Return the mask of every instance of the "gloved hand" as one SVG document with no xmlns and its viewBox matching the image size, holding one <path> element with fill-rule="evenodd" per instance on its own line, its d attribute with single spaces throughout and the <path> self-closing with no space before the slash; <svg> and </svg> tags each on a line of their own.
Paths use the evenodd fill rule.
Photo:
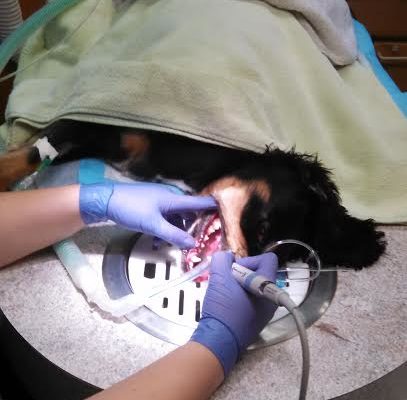
<svg viewBox="0 0 407 400">
<path fill-rule="evenodd" d="M 214 255 L 211 262 L 209 285 L 203 302 L 202 317 L 191 339 L 202 344 L 214 353 L 221 363 L 226 377 L 238 359 L 240 353 L 246 349 L 248 345 L 255 341 L 258 335 L 275 313 L 277 305 L 268 300 L 256 297 L 244 290 L 232 275 L 231 266 L 234 260 L 233 254 L 229 252 L 219 252 Z M 275 282 L 278 265 L 277 256 L 272 252 L 253 257 L 241 258 L 237 262 L 241 265 L 253 270 Z"/>
<path fill-rule="evenodd" d="M 86 224 L 104 221 L 108 219 L 128 229 L 156 236 L 181 248 L 192 248 L 196 242 L 193 237 L 181 229 L 169 223 L 165 218 L 175 214 L 188 213 L 217 207 L 215 200 L 209 196 L 205 197 L 181 195 L 175 193 L 169 188 L 159 184 L 147 183 L 124 184 L 120 183 L 81 185 L 79 204 L 81 217 Z"/>
</svg>

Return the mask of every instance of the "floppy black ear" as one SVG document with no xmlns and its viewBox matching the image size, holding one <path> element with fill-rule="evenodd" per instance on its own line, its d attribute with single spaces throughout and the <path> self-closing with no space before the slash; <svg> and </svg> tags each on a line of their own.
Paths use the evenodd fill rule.
<svg viewBox="0 0 407 400">
<path fill-rule="evenodd" d="M 376 230 L 374 221 L 371 219 L 363 220 L 350 216 L 341 203 L 337 188 L 330 176 L 330 172 L 318 161 L 316 157 L 306 156 L 302 170 L 303 182 L 309 190 L 313 210 L 312 219 L 308 222 L 311 226 L 309 242 L 318 252 L 324 264 L 335 265 L 358 269 L 368 266 L 374 263 L 385 250 L 386 244 L 384 237 L 384 233 Z"/>
<path fill-rule="evenodd" d="M 361 220 L 349 215 L 346 209 L 342 206 L 337 187 L 331 178 L 331 174 L 314 155 L 297 153 L 294 148 L 288 152 L 277 149 L 268 148 L 265 154 L 273 160 L 273 168 L 278 171 L 288 169 L 294 171 L 302 188 L 301 193 L 295 191 L 296 210 L 300 204 L 306 210 L 303 214 L 304 218 L 301 222 L 303 229 L 296 227 L 292 233 L 293 237 L 305 241 L 317 251 L 324 265 L 338 265 L 358 269 L 373 264 L 380 256 L 384 252 L 386 244 L 383 232 L 376 231 L 374 221 L 370 219 L 366 220 Z M 281 210 L 285 207 L 276 207 L 278 213 L 273 219 L 274 227 L 279 217 L 282 225 L 293 227 L 293 217 L 298 221 L 298 216 L 291 210 L 288 216 L 282 215 Z M 276 189 L 274 189 L 274 198 L 276 198 Z M 294 179 L 291 177 L 291 187 Z M 289 176 L 286 171 L 284 177 Z M 283 202 L 288 200 L 284 197 Z"/>
<path fill-rule="evenodd" d="M 335 265 L 358 269 L 368 266 L 374 263 L 380 256 L 384 252 L 386 245 L 384 238 L 384 233 L 376 230 L 373 219 L 361 220 L 349 215 L 345 208 L 339 204 L 321 203 L 319 210 L 315 215 L 314 236 L 312 239 L 312 245 L 318 252 L 324 264 Z"/>
</svg>

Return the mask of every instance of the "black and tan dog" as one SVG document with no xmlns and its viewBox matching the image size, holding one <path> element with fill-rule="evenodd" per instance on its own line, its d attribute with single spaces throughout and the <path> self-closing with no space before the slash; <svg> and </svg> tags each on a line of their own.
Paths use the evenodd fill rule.
<svg viewBox="0 0 407 400">
<path fill-rule="evenodd" d="M 358 269 L 373 264 L 385 250 L 384 234 L 376 230 L 373 220 L 362 220 L 352 217 L 341 204 L 337 188 L 328 172 L 314 156 L 267 148 L 263 154 L 223 147 L 194 140 L 172 134 L 94 124 L 68 120 L 61 120 L 44 129 L 43 134 L 59 153 L 56 162 L 89 157 L 100 158 L 131 174 L 148 179 L 158 175 L 168 178 L 183 180 L 198 192 L 215 196 L 219 202 L 226 238 L 231 249 L 239 255 L 251 255 L 260 253 L 268 244 L 276 240 L 287 238 L 302 240 L 316 249 L 325 265 L 337 265 Z M 29 146 L 0 156 L 0 188 L 5 191 L 12 183 L 34 171 L 41 161 L 38 148 Z"/>
</svg>

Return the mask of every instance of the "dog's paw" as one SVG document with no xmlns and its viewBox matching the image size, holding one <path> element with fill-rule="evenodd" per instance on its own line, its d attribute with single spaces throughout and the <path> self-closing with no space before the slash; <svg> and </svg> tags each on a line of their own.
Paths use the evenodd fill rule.
<svg viewBox="0 0 407 400">
<path fill-rule="evenodd" d="M 0 156 L 0 191 L 5 191 L 11 188 L 14 183 L 35 171 L 40 163 L 40 159 L 37 148 L 32 147 L 26 147 L 19 150 L 14 150 Z"/>
</svg>

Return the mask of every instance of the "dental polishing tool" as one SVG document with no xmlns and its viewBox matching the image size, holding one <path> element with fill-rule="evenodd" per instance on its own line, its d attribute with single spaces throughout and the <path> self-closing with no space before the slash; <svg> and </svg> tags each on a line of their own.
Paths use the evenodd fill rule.
<svg viewBox="0 0 407 400">
<path fill-rule="evenodd" d="M 306 331 L 302 317 L 302 315 L 295 304 L 289 296 L 287 292 L 279 288 L 269 279 L 259 274 L 254 271 L 242 266 L 237 263 L 232 263 L 232 274 L 239 283 L 245 290 L 258 297 L 266 298 L 278 305 L 286 308 L 292 315 L 296 324 L 299 333 L 302 349 L 302 354 L 303 362 L 301 384 L 299 398 L 301 400 L 305 400 L 309 378 L 310 360 L 309 349 Z"/>
</svg>

